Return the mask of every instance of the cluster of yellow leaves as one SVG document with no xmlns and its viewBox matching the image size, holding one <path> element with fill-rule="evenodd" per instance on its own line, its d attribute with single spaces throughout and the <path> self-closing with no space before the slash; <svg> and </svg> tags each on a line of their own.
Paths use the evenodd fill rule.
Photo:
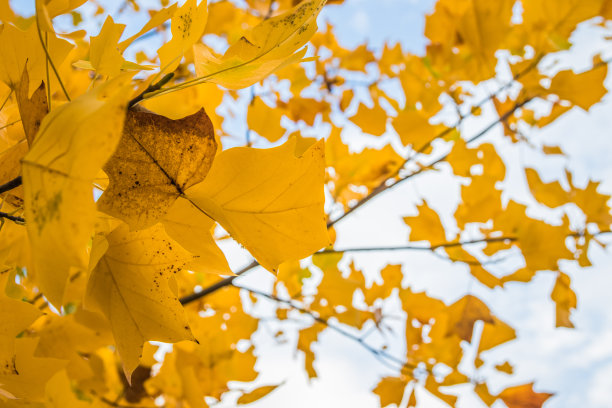
<svg viewBox="0 0 612 408">
<path fill-rule="evenodd" d="M 183 340 L 202 342 L 177 349 L 177 358 L 182 361 L 188 353 L 211 353 L 213 341 L 222 357 L 227 351 L 227 339 L 211 336 L 195 310 L 190 318 L 178 299 L 177 277 L 191 269 L 201 277 L 208 273 L 231 274 L 226 260 L 211 235 L 216 220 L 272 272 L 282 263 L 300 259 L 329 244 L 323 211 L 324 142 L 296 144 L 295 138 L 275 149 L 236 148 L 217 153 L 218 138 L 203 105 L 188 117 L 169 118 L 135 106 L 131 100 L 143 91 L 135 88 L 132 71 L 151 69 L 125 60 L 122 53 L 139 36 L 171 19 L 172 39 L 159 48 L 160 72 L 176 70 L 185 54 L 199 41 L 206 26 L 207 2 L 191 0 L 178 9 L 175 5 L 157 12 L 135 37 L 119 42 L 125 26 L 107 18 L 98 35 L 86 43 L 73 44 L 57 36 L 50 19 L 71 11 L 84 2 L 37 2 L 37 15 L 22 22 L 11 13 L 0 29 L 2 40 L 0 78 L 9 108 L 15 107 L 27 140 L 3 134 L 2 183 L 21 174 L 24 188 L 7 193 L 2 209 L 25 219 L 25 227 L 12 223 L 2 224 L 3 258 L 3 288 L 17 279 L 27 283 L 27 290 L 13 297 L 31 299 L 30 303 L 8 298 L 2 306 L 8 325 L 3 323 L 3 364 L 2 399 L 16 398 L 62 406 L 44 389 L 50 376 L 67 365 L 69 377 L 98 399 L 117 391 L 96 372 L 95 364 L 110 362 L 107 345 L 115 344 L 130 390 L 143 381 L 137 373 L 142 364 L 150 368 L 154 364 L 142 349 L 148 340 L 177 343 Z M 231 76 L 239 69 L 233 59 L 238 58 L 254 71 L 223 79 L 237 89 L 245 86 L 237 77 L 256 82 L 281 65 L 300 60 L 303 50 L 296 59 L 294 52 L 305 44 L 316 29 L 314 21 L 324 2 L 318 1 L 288 9 L 278 17 L 256 24 L 250 35 L 266 39 L 257 53 L 237 44 L 229 67 L 218 68 Z M 240 360 L 225 379 L 209 371 L 226 369 L 205 363 L 200 374 L 215 379 L 214 387 L 202 389 L 199 406 L 204 406 L 203 395 L 220 396 L 226 384 L 250 362 Z M 44 316 L 31 304 L 39 300 L 61 312 L 61 318 L 52 312 Z M 78 353 L 60 347 L 58 336 L 65 332 Z M 85 339 L 94 335 L 99 340 L 88 342 L 85 349 L 78 345 L 77 332 Z M 87 85 L 78 74 L 91 69 L 94 83 Z M 194 392 L 191 377 L 185 377 L 187 392 Z M 37 355 L 59 359 L 31 360 L 34 348 Z M 100 200 L 94 201 L 94 186 L 103 191 Z M 255 328 L 246 326 L 243 338 L 248 339 Z M 22 342 L 14 339 L 27 329 L 29 334 Z M 51 63 L 55 73 L 54 81 L 47 80 Z M 255 379 L 254 374 L 242 373 L 245 381 Z M 66 380 L 66 373 L 49 383 Z M 215 326 L 218 322 L 209 318 L 206 323 Z M 87 368 L 76 377 L 79 368 Z M 244 398 L 256 399 L 256 393 Z"/>
<path fill-rule="evenodd" d="M 559 270 L 559 260 L 572 260 L 587 267 L 589 243 L 611 226 L 609 196 L 598 191 L 599 183 L 589 181 L 585 188 L 574 185 L 569 170 L 564 181 L 543 181 L 535 169 L 525 168 L 527 183 L 535 201 L 553 209 L 572 204 L 586 217 L 582 228 L 571 227 L 567 213 L 555 225 L 528 215 L 523 201 L 501 199 L 508 167 L 494 143 L 478 144 L 464 136 L 461 129 L 437 118 L 446 100 L 459 112 L 458 121 L 482 114 L 482 105 L 473 103 L 473 86 L 496 77 L 498 66 L 508 66 L 519 93 L 493 95 L 490 101 L 510 142 L 525 142 L 523 127 L 545 127 L 575 106 L 587 110 L 603 98 L 608 65 L 597 56 L 585 72 L 539 70 L 539 63 L 550 54 L 571 48 L 570 36 L 578 24 L 597 16 L 612 17 L 609 0 L 529 0 L 521 1 L 439 0 L 424 29 L 429 42 L 424 56 L 406 53 L 398 43 L 376 51 L 365 43 L 351 50 L 340 45 L 332 26 L 318 33 L 316 19 L 324 5 L 343 1 L 247 0 L 245 8 L 228 1 L 189 0 L 148 11 L 149 20 L 129 38 L 122 38 L 126 27 L 107 14 L 98 33 L 56 33 L 52 19 L 71 12 L 76 27 L 84 0 L 37 0 L 35 17 L 23 18 L 12 11 L 7 0 L 0 1 L 0 185 L 21 176 L 24 185 L 1 194 L 3 216 L 0 233 L 0 403 L 10 407 L 85 407 L 122 403 L 154 406 L 157 396 L 169 407 L 206 407 L 209 400 L 221 401 L 226 393 L 240 394 L 236 404 L 250 404 L 277 388 L 271 384 L 248 391 L 235 383 L 256 380 L 256 354 L 250 339 L 259 324 L 236 289 L 227 286 L 185 306 L 180 299 L 233 273 L 214 236 L 217 224 L 278 278 L 271 298 L 279 301 L 275 317 L 286 321 L 296 303 L 316 321 L 299 329 L 295 346 L 303 355 L 308 378 L 317 377 L 314 345 L 328 326 L 336 324 L 358 332 L 370 326 L 383 336 L 393 334 L 384 305 L 398 301 L 405 316 L 405 355 L 401 356 L 397 375 L 384 377 L 373 390 L 382 405 L 416 406 L 419 387 L 454 407 L 457 398 L 444 387 L 474 383 L 474 391 L 488 407 L 500 400 L 510 407 L 540 407 L 551 394 L 533 392 L 532 383 L 508 388 L 493 396 L 484 382 L 470 378 L 460 369 L 466 343 L 478 352 L 470 363 L 477 371 L 484 363 L 480 354 L 516 338 L 515 330 L 493 314 L 481 299 L 468 294 L 449 304 L 407 286 L 403 265 L 388 264 L 374 283 L 345 256 L 330 249 L 299 262 L 329 244 L 325 198 L 330 213 L 345 213 L 395 184 L 432 168 L 443 160 L 461 181 L 461 200 L 453 214 L 443 214 L 434 203 L 423 200 L 412 213 L 402 213 L 410 241 L 447 259 L 467 265 L 473 278 L 490 289 L 512 282 L 529 282 L 538 271 L 554 271 L 557 277 L 550 296 L 556 305 L 556 326 L 573 327 L 570 316 L 577 303 L 569 275 Z M 252 95 L 244 110 L 248 143 L 267 148 L 237 147 L 227 103 L 245 99 L 237 90 L 252 86 Z M 486 261 L 519 251 L 525 266 L 503 276 L 488 267 Z M 137 43 L 152 30 L 167 41 L 151 55 Z M 347 140 L 355 129 L 374 142 L 358 151 Z M 536 98 L 551 107 L 544 116 L 523 105 Z M 476 231 L 484 247 L 476 252 L 465 239 Z M 507 362 L 495 365 L 497 370 L 511 375 L 512 366 Z M 555 146 L 541 146 L 544 154 L 562 154 Z M 176 344 L 170 349 L 151 345 L 152 340 Z M 309 40 L 317 57 L 305 59 Z M 324 128 L 332 129 L 324 142 L 319 136 Z M 144 7 L 131 0 L 125 7 Z M 313 62 L 309 70 L 297 62 Z M 434 375 L 443 366 L 447 375 Z"/>
</svg>

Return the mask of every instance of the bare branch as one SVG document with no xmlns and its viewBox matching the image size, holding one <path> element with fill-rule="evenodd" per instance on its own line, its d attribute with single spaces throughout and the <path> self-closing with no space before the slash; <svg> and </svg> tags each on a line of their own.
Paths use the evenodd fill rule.
<svg viewBox="0 0 612 408">
<path fill-rule="evenodd" d="M 327 319 L 321 317 L 316 313 L 298 304 L 295 300 L 284 299 L 277 296 L 254 289 L 238 285 L 232 284 L 233 287 L 247 291 L 258 296 L 260 296 L 276 302 L 284 304 L 301 313 L 310 316 L 313 320 L 326 326 L 330 329 L 338 333 L 344 337 L 356 342 L 372 354 L 381 361 L 385 363 L 389 361 L 398 364 L 401 371 L 408 370 L 410 374 L 415 370 L 419 369 L 418 365 L 407 362 L 390 354 L 382 349 L 378 349 L 372 346 L 365 341 L 365 337 L 360 337 L 331 322 Z"/>
<path fill-rule="evenodd" d="M 0 194 L 4 193 L 13 189 L 21 185 L 22 183 L 22 178 L 23 177 L 19 176 L 15 178 L 2 185 L 0 185 Z"/>
<path fill-rule="evenodd" d="M 21 224 L 25 224 L 25 219 L 21 217 L 15 216 L 4 212 L 0 212 L 0 218 L 4 218 L 15 222 Z"/>
</svg>

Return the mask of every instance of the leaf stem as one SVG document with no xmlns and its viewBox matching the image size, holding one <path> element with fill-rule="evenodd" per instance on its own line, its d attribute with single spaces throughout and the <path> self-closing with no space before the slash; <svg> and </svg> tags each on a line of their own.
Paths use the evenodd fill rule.
<svg viewBox="0 0 612 408">
<path fill-rule="evenodd" d="M 4 125 L 0 127 L 0 130 L 2 130 L 11 126 L 17 123 L 21 122 L 21 119 L 17 119 L 19 120 L 16 120 L 8 124 Z"/>
<path fill-rule="evenodd" d="M 47 61 L 53 70 L 54 73 L 67 100 L 72 101 L 56 68 L 52 60 L 48 50 L 45 44 L 43 39 L 42 34 L 40 27 L 38 11 L 37 9 L 36 16 L 36 24 L 38 36 L 42 47 L 45 53 Z M 49 89 L 51 84 L 48 84 Z M 50 99 L 49 104 L 50 106 Z"/>
<path fill-rule="evenodd" d="M 6 97 L 3 102 L 0 106 L 0 111 L 1 111 L 9 100 L 14 91 L 11 87 L 11 89 L 9 93 Z"/>
</svg>

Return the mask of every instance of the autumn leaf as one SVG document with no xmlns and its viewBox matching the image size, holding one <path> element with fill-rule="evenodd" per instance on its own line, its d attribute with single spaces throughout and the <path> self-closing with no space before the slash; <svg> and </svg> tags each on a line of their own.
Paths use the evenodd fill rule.
<svg viewBox="0 0 612 408">
<path fill-rule="evenodd" d="M 551 294 L 551 299 L 555 302 L 556 310 L 556 327 L 564 327 L 573 328 L 574 326 L 570 319 L 571 310 L 576 308 L 577 304 L 577 299 L 576 295 L 570 286 L 570 280 L 569 276 L 559 271 L 559 274 L 557 278 Z"/>
<path fill-rule="evenodd" d="M 29 338 L 10 339 L 11 343 L 14 341 L 14 355 L 10 363 L 6 363 L 1 355 L 7 350 L 6 336 L 0 336 L 0 350 L 2 350 L 0 357 L 2 368 L 0 371 L 0 394 L 8 395 L 1 391 L 7 392 L 11 399 L 16 398 L 27 399 L 31 401 L 35 401 L 43 397 L 45 392 L 45 384 L 55 373 L 64 368 L 66 362 L 55 358 L 39 358 L 34 356 L 37 340 Z"/>
<path fill-rule="evenodd" d="M 247 124 L 250 130 L 254 131 L 271 142 L 275 142 L 281 138 L 287 131 L 281 126 L 281 119 L 284 113 L 279 107 L 273 108 L 269 106 L 260 98 L 256 98 L 249 106 L 247 116 Z"/>
<path fill-rule="evenodd" d="M 438 215 L 434 210 L 430 208 L 425 200 L 422 204 L 417 207 L 418 212 L 418 216 L 408 216 L 403 218 L 404 222 L 410 227 L 410 241 L 418 241 L 425 240 L 434 245 L 447 241 L 445 230 Z"/>
<path fill-rule="evenodd" d="M 91 64 L 98 74 L 112 77 L 118 74 L 124 62 L 122 54 L 117 45 L 126 26 L 122 24 L 116 24 L 111 16 L 108 16 L 98 36 L 91 38 L 90 58 Z"/>
<path fill-rule="evenodd" d="M 317 29 L 316 17 L 327 0 L 311 0 L 297 5 L 291 10 L 279 15 L 265 20 L 241 37 L 236 43 L 232 44 L 221 58 L 216 58 L 204 45 L 195 45 L 194 50 L 195 66 L 198 79 L 216 83 L 230 89 L 238 89 L 247 87 L 259 81 L 276 70 L 288 64 L 297 62 L 304 57 L 306 49 L 295 52 L 307 43 Z"/>
<path fill-rule="evenodd" d="M 34 266 L 40 287 L 50 301 L 59 307 L 63 302 L 65 283 L 71 268 L 86 268 L 86 247 L 93 230 L 95 209 L 92 192 L 92 182 L 105 161 L 109 158 L 119 142 L 127 103 L 130 95 L 129 77 L 119 77 L 54 110 L 45 117 L 35 140 L 23 161 L 25 216 L 31 221 L 27 223 L 28 235 L 31 242 Z"/>
<path fill-rule="evenodd" d="M 188 189 L 185 194 L 190 201 L 218 222 L 268 270 L 275 271 L 281 263 L 305 257 L 327 245 L 328 239 L 323 208 L 324 142 L 317 142 L 299 157 L 295 155 L 296 139 L 292 139 L 281 146 L 270 149 L 234 148 L 223 152 L 216 158 L 208 175 L 203 182 Z"/>
<path fill-rule="evenodd" d="M 387 115 L 384 109 L 377 104 L 370 108 L 363 104 L 361 104 L 358 109 L 357 113 L 351 118 L 351 121 L 361 128 L 364 133 L 370 134 L 376 136 L 380 136 L 384 134 L 386 130 Z"/>
<path fill-rule="evenodd" d="M 538 393 L 533 391 L 533 384 L 526 384 L 508 388 L 502 391 L 499 395 L 499 397 L 503 402 L 507 404 L 508 408 L 540 408 L 548 398 L 549 398 L 554 394 L 544 393 Z"/>
<path fill-rule="evenodd" d="M 149 112 L 128 110 L 122 136 L 116 151 L 103 168 L 109 176 L 110 183 L 98 202 L 99 209 L 126 222 L 134 229 L 147 228 L 161 219 L 180 195 L 188 188 L 204 180 L 214 158 L 217 146 L 212 125 L 203 109 L 198 112 L 179 120 L 174 120 Z"/>
<path fill-rule="evenodd" d="M 237 401 L 237 404 L 241 405 L 244 404 L 249 404 L 258 400 L 264 397 L 276 389 L 280 385 L 270 385 L 266 386 L 262 386 L 240 396 Z"/>
<path fill-rule="evenodd" d="M 607 93 L 603 83 L 607 75 L 607 64 L 602 67 L 595 67 L 588 71 L 576 75 L 571 69 L 558 72 L 552 79 L 549 91 L 558 95 L 561 99 L 565 99 L 587 111 Z"/>
<path fill-rule="evenodd" d="M 175 240 L 184 248 L 198 257 L 187 266 L 195 270 L 224 275 L 228 275 L 232 274 L 231 270 L 223 253 L 214 240 L 212 233 L 215 222 L 186 199 L 179 198 L 168 211 L 162 222 L 168 235 Z"/>
<path fill-rule="evenodd" d="M 373 391 L 373 392 L 379 396 L 380 400 L 380 406 L 383 408 L 389 405 L 394 405 L 400 406 L 403 398 L 406 387 L 408 383 L 404 378 L 390 377 L 386 377 L 381 380 Z"/>
<path fill-rule="evenodd" d="M 197 4 L 197 0 L 187 0 L 183 5 L 175 11 L 169 11 L 168 14 L 172 13 L 172 22 L 171 27 L 172 39 L 161 47 L 158 51 L 160 62 L 161 72 L 172 72 L 177 68 L 184 53 L 194 45 L 201 37 L 205 29 L 208 16 L 207 5 L 207 0 L 200 0 L 200 4 Z M 168 15 L 164 14 L 164 18 Z"/>
<path fill-rule="evenodd" d="M 194 340 L 182 307 L 176 295 L 172 290 L 170 281 L 175 279 L 173 275 L 193 259 L 193 256 L 168 237 L 162 226 L 158 224 L 150 229 L 130 232 L 127 225 L 123 224 L 105 238 L 99 236 L 94 243 L 94 252 L 98 246 L 107 250 L 93 267 L 86 294 L 85 307 L 103 312 L 110 322 L 118 352 L 122 358 L 124 371 L 129 381 L 142 356 L 142 349 L 144 341 L 153 340 L 168 342 L 177 342 L 183 340 Z"/>
</svg>

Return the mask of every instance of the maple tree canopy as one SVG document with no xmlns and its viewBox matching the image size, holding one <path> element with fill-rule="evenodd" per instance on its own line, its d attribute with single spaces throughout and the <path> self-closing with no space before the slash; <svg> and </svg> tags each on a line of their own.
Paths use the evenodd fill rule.
<svg viewBox="0 0 612 408">
<path fill-rule="evenodd" d="M 543 174 L 533 166 L 511 160 L 500 146 L 521 146 L 544 161 L 565 155 L 560 147 L 532 137 L 530 131 L 547 127 L 573 108 L 588 111 L 605 97 L 608 62 L 598 53 L 580 73 L 558 64 L 558 56 L 575 48 L 571 37 L 579 25 L 610 27 L 612 0 L 438 0 L 425 22 L 426 49 L 421 55 L 406 51 L 401 44 L 386 43 L 379 50 L 365 43 L 349 50 L 337 39 L 335 26 L 321 24 L 322 11 L 343 7 L 343 0 L 127 1 L 111 16 L 101 0 L 36 0 L 33 15 L 25 16 L 7 0 L 0 0 L 0 405 L 4 407 L 206 407 L 218 401 L 241 405 L 256 402 L 284 385 L 258 382 L 256 333 L 264 317 L 277 319 L 275 341 L 292 340 L 308 378 L 318 377 L 313 346 L 327 330 L 363 348 L 393 370 L 370 388 L 381 406 L 418 406 L 421 392 L 454 407 L 460 384 L 486 406 L 539 407 L 552 395 L 529 383 L 492 390 L 479 370 L 484 364 L 481 354 L 515 339 L 519 330 L 493 313 L 484 298 L 458 289 L 450 303 L 411 286 L 408 273 L 415 273 L 410 256 L 416 250 L 466 267 L 475 286 L 490 292 L 513 282 L 529 282 L 539 273 L 555 274 L 550 294 L 556 326 L 570 328 L 577 302 L 567 265 L 590 266 L 589 247 L 600 245 L 612 222 L 608 199 L 596 180 L 573 181 L 570 164 L 564 172 Z M 335 229 L 374 202 L 399 200 L 396 187 L 436 172 L 459 183 L 457 190 L 443 192 L 453 209 L 416 195 L 394 217 L 406 240 L 388 248 L 378 241 L 386 231 L 350 230 L 370 246 L 348 248 L 340 246 L 344 231 Z M 362 269 L 352 256 L 361 251 L 380 252 L 381 269 Z M 272 285 L 246 286 L 238 277 L 247 274 L 274 278 Z M 384 251 L 404 251 L 404 263 L 385 263 Z M 230 257 L 248 252 L 251 262 L 241 269 Z M 495 364 L 496 371 L 511 375 L 514 367 L 507 361 Z M 524 192 L 521 196 L 509 190 L 518 173 Z M 390 336 L 403 344 L 399 351 L 385 345 Z M 129 23 L 131 16 L 147 17 L 144 24 Z M 512 257 L 502 272 L 492 265 Z M 261 301 L 269 305 L 266 313 L 257 310 Z M 486 123 L 481 130 L 465 123 Z"/>
</svg>

